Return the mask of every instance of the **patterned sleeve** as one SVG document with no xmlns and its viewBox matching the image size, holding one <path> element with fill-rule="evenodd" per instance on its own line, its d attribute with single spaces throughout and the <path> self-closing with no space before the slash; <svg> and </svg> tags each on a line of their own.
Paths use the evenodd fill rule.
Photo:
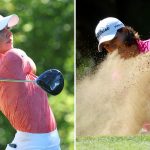
<svg viewBox="0 0 150 150">
<path fill-rule="evenodd" d="M 150 51 L 150 39 L 146 40 L 141 40 L 137 41 L 139 49 L 141 53 L 145 53 Z"/>
</svg>

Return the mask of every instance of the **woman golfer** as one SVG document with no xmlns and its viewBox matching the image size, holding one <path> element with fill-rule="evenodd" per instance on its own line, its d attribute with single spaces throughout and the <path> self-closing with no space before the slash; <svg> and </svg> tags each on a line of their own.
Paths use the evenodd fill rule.
<svg viewBox="0 0 150 150">
<path fill-rule="evenodd" d="M 96 27 L 95 32 L 97 38 L 99 42 L 98 46 L 98 50 L 103 52 L 104 48 L 107 52 L 111 53 L 116 50 L 118 50 L 118 54 L 124 59 L 128 59 L 132 57 L 134 57 L 142 53 L 146 53 L 146 52 L 150 51 L 150 39 L 144 41 L 140 39 L 138 33 L 132 28 L 128 26 L 125 26 L 119 19 L 112 17 L 108 17 L 100 21 Z M 145 132 L 146 132 L 150 131 L 150 123 L 145 123 L 143 127 L 144 131 Z"/>
<path fill-rule="evenodd" d="M 121 21 L 116 18 L 112 17 L 108 17 L 100 21 L 96 27 L 95 32 L 97 38 L 99 42 L 98 46 L 98 50 L 101 51 L 104 49 L 108 52 L 110 53 L 117 49 L 118 49 L 118 52 L 122 58 L 127 59 L 131 57 L 134 57 L 141 53 L 144 53 L 150 51 L 150 39 L 145 41 L 141 40 L 137 32 L 132 28 L 128 26 L 125 26 Z"/>
<path fill-rule="evenodd" d="M 57 130 L 55 119 L 52 111 L 48 103 L 48 98 L 46 92 L 32 82 L 20 83 L 4 82 L 0 82 L 0 110 L 7 118 L 10 122 L 13 127 L 17 130 L 14 140 L 9 144 L 7 144 L 6 150 L 60 150 L 60 141 L 59 136 Z M 9 28 L 14 26 L 20 21 L 17 15 L 14 14 L 6 17 L 0 16 L 0 77 L 3 78 L 17 79 L 26 80 L 35 80 L 36 76 L 36 67 L 32 59 L 27 56 L 25 52 L 19 49 L 13 48 L 13 37 L 12 33 Z"/>
</svg>

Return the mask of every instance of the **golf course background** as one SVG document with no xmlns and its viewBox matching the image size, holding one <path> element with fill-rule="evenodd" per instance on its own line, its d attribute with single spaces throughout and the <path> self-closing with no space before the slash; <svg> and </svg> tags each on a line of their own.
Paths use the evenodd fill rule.
<svg viewBox="0 0 150 150">
<path fill-rule="evenodd" d="M 25 51 L 28 56 L 32 58 L 37 66 L 37 75 L 41 74 L 41 73 L 50 68 L 57 68 L 63 73 L 65 81 L 65 86 L 63 92 L 58 96 L 49 96 L 49 102 L 55 115 L 61 140 L 61 146 L 63 150 L 68 150 L 73 149 L 74 135 L 74 72 L 74 11 L 74 4 L 73 0 L 28 0 L 30 1 L 22 0 L 0 0 L 0 14 L 4 16 L 15 14 L 19 15 L 20 21 L 18 25 L 12 29 L 14 36 L 14 47 L 19 48 Z M 9 123 L 7 119 L 0 112 L 0 150 L 5 150 L 6 144 L 11 142 L 15 134 L 15 131 Z"/>
<path fill-rule="evenodd" d="M 121 137 L 115 137 L 109 136 L 111 137 L 91 137 L 77 138 L 77 150 L 149 150 L 150 144 L 150 136 L 148 135 L 141 135 L 137 136 Z"/>
<path fill-rule="evenodd" d="M 126 25 L 133 27 L 139 34 L 142 40 L 150 38 L 150 31 L 149 27 L 150 23 L 149 16 L 149 9 L 150 1 L 146 0 L 143 1 L 139 0 L 135 1 L 125 0 L 101 0 L 103 1 L 96 0 L 90 1 L 92 0 L 76 0 L 77 7 L 76 14 L 76 25 L 77 23 L 76 34 L 77 40 L 76 47 L 76 60 L 77 66 L 76 71 L 77 79 L 80 79 L 82 81 L 83 77 L 93 73 L 95 68 L 103 61 L 107 53 L 108 52 L 104 51 L 100 53 L 97 50 L 98 42 L 95 36 L 95 30 L 96 26 L 100 20 L 106 17 L 114 17 L 118 18 Z M 107 136 L 105 137 L 98 135 L 94 137 L 87 137 L 82 135 L 77 134 L 77 139 L 76 143 L 77 147 L 77 150 L 150 150 L 150 135 L 141 135 L 120 137 L 110 136 L 112 137 Z M 77 98 L 76 102 L 82 107 L 80 104 L 88 108 L 84 111 L 86 115 L 86 121 L 82 119 L 83 124 L 80 124 L 77 120 L 77 124 L 78 128 L 83 127 L 86 134 L 92 130 L 89 129 L 95 130 L 94 133 L 98 132 L 95 128 L 102 127 L 100 123 L 96 123 L 96 118 L 91 124 L 89 123 L 90 117 L 88 114 L 89 112 L 89 108 L 92 107 L 92 101 L 94 101 L 94 97 L 91 97 L 90 105 L 88 102 L 84 103 L 80 98 L 79 102 Z M 87 97 L 90 97 L 87 89 L 91 88 L 94 92 L 96 91 L 100 93 L 101 89 L 92 89 L 90 81 L 89 79 L 88 86 L 83 89 L 83 91 Z M 93 103 L 93 112 L 95 109 L 95 114 L 100 118 L 98 115 L 98 107 L 99 103 Z M 84 118 L 84 114 L 78 114 L 79 117 Z M 90 128 L 84 128 L 88 124 L 84 123 L 87 121 Z M 100 108 L 105 109 L 103 106 Z M 81 95 L 80 91 L 78 95 Z M 108 92 L 109 95 L 109 89 Z M 78 113 L 78 107 L 77 110 Z M 113 110 L 116 111 L 116 109 Z"/>
</svg>

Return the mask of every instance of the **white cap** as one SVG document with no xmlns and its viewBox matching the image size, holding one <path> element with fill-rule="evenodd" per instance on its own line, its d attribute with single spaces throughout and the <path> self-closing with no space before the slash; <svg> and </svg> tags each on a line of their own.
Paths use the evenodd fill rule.
<svg viewBox="0 0 150 150">
<path fill-rule="evenodd" d="M 106 18 L 102 20 L 101 19 L 97 26 L 95 30 L 95 33 L 98 40 L 99 41 L 98 50 L 101 51 L 100 44 L 101 46 L 101 43 L 111 40 L 114 38 L 117 32 L 117 30 L 123 27 L 125 27 L 125 26 L 121 21 L 116 18 L 112 17 L 107 17 L 109 18 Z"/>
<path fill-rule="evenodd" d="M 12 27 L 16 25 L 19 21 L 19 17 L 15 14 L 12 14 L 12 15 L 4 17 L 0 15 L 0 31 L 4 29 L 6 27 Z"/>
</svg>

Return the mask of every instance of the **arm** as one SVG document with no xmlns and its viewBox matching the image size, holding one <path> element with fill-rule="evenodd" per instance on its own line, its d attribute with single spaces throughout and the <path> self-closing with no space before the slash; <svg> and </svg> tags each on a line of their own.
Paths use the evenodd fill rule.
<svg viewBox="0 0 150 150">
<path fill-rule="evenodd" d="M 139 40 L 137 41 L 138 47 L 140 51 L 140 53 L 146 53 L 150 51 L 150 39 L 146 40 Z"/>
<path fill-rule="evenodd" d="M 19 49 L 18 51 L 14 50 L 8 50 L 10 51 L 6 52 L 2 60 L 0 67 L 0 78 L 5 78 L 20 79 L 25 79 L 24 67 L 24 63 L 22 58 L 22 54 L 21 56 Z"/>
<path fill-rule="evenodd" d="M 1 57 L 0 64 L 0 78 L 20 79 L 25 79 L 26 76 L 24 72 L 24 62 L 22 58 L 21 59 L 20 51 L 16 50 L 11 50 L 7 52 Z M 4 82 L 0 82 L 0 108 L 5 115 L 7 114 L 7 110 L 9 109 L 10 105 L 14 106 L 16 103 L 12 102 L 18 98 L 24 96 L 23 94 L 26 90 L 26 88 L 25 83 L 18 83 Z M 8 100 L 12 100 L 11 102 Z M 8 101 L 10 102 L 7 102 Z"/>
</svg>

